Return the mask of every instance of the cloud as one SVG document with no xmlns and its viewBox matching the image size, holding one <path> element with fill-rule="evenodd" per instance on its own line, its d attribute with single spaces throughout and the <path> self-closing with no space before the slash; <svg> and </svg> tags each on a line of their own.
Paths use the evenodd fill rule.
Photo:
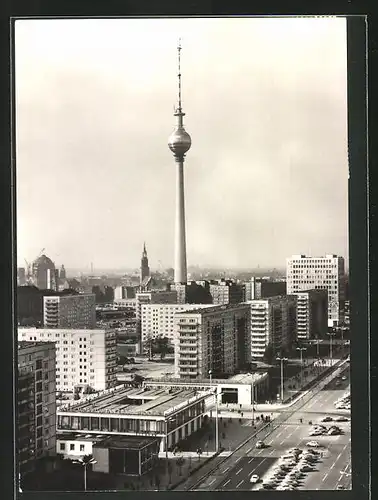
<svg viewBox="0 0 378 500">
<path fill-rule="evenodd" d="M 266 19 L 16 21 L 16 59 L 18 259 L 32 259 L 44 245 L 51 258 L 64 262 L 67 267 L 80 267 L 94 261 L 98 267 L 138 267 L 142 243 L 146 239 L 153 268 L 160 260 L 168 267 L 173 261 L 175 165 L 166 141 L 174 126 L 173 107 L 176 96 L 176 63 L 175 44 L 179 33 L 183 38 L 182 66 L 185 125 L 193 140 L 185 166 L 188 261 L 192 264 L 210 264 L 229 267 L 283 266 L 288 255 L 310 251 L 314 254 L 333 252 L 347 256 L 347 224 L 346 27 L 344 19 Z"/>
</svg>

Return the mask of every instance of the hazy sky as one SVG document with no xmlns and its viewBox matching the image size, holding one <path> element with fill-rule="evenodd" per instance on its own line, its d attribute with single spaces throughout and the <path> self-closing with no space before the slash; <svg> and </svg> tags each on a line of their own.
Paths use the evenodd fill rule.
<svg viewBox="0 0 378 500">
<path fill-rule="evenodd" d="M 32 261 L 42 249 L 58 265 L 64 263 L 67 268 L 89 269 L 91 261 L 95 268 L 139 267 L 144 239 L 152 267 L 173 265 L 175 174 L 175 163 L 166 142 L 175 125 L 177 39 L 182 38 L 182 87 L 185 126 L 193 141 L 185 163 L 185 182 L 188 264 L 240 267 L 269 266 L 284 267 L 286 257 L 299 253 L 314 255 L 337 253 L 348 257 L 346 53 L 346 19 L 228 18 L 223 19 L 130 19 L 20 20 L 16 22 L 16 61 L 18 261 L 22 266 L 25 258 Z"/>
</svg>

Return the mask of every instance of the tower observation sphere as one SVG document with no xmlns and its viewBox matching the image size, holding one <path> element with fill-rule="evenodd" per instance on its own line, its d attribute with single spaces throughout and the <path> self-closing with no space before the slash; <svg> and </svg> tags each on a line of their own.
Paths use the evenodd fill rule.
<svg viewBox="0 0 378 500">
<path fill-rule="evenodd" d="M 174 155 L 179 161 L 184 159 L 185 155 L 191 146 L 191 138 L 182 125 L 182 117 L 185 115 L 181 111 L 174 114 L 179 117 L 179 122 L 174 131 L 170 136 L 168 140 L 168 145 L 170 149 Z"/>
</svg>

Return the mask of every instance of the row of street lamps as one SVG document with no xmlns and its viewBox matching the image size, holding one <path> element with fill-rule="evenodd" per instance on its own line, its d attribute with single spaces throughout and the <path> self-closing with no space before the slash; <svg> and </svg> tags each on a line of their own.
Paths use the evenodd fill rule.
<svg viewBox="0 0 378 500">
<path fill-rule="evenodd" d="M 209 369 L 210 389 L 214 390 L 215 402 L 215 451 L 219 452 L 219 433 L 218 410 L 218 398 L 217 385 L 213 389 L 212 382 L 212 370 Z M 277 357 L 276 360 L 280 362 L 281 368 L 280 372 L 281 385 L 280 398 L 283 403 L 284 397 L 284 362 L 288 361 L 288 358 L 284 357 Z M 301 386 L 303 386 L 303 352 L 308 349 L 305 347 L 297 347 L 296 349 L 300 354 L 300 368 Z M 254 416 L 255 392 L 253 376 L 252 373 L 251 391 L 252 413 L 252 422 L 254 422 Z M 168 462 L 168 422 L 174 419 L 170 418 L 165 421 L 166 425 L 166 458 Z M 332 332 L 328 334 L 330 338 L 330 354 L 331 366 L 333 361 L 332 339 L 336 334 Z M 317 345 L 317 356 L 319 359 L 319 343 L 323 341 L 320 339 L 316 339 L 315 341 Z"/>
</svg>

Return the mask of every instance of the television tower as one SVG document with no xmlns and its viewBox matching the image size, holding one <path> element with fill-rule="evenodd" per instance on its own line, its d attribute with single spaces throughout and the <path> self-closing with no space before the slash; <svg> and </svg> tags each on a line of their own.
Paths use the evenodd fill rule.
<svg viewBox="0 0 378 500">
<path fill-rule="evenodd" d="M 184 171 L 183 171 L 185 155 L 191 146 L 191 137 L 185 130 L 183 126 L 183 118 L 186 114 L 182 111 L 181 94 L 181 57 L 180 59 L 181 48 L 180 39 L 177 47 L 178 55 L 178 105 L 175 111 L 174 115 L 177 119 L 176 126 L 174 131 L 169 138 L 168 145 L 174 156 L 177 167 L 176 178 L 176 206 L 175 210 L 176 214 L 175 225 L 175 248 L 174 271 L 174 283 L 187 283 L 187 277 L 186 243 L 185 220 L 184 182 Z"/>
</svg>

